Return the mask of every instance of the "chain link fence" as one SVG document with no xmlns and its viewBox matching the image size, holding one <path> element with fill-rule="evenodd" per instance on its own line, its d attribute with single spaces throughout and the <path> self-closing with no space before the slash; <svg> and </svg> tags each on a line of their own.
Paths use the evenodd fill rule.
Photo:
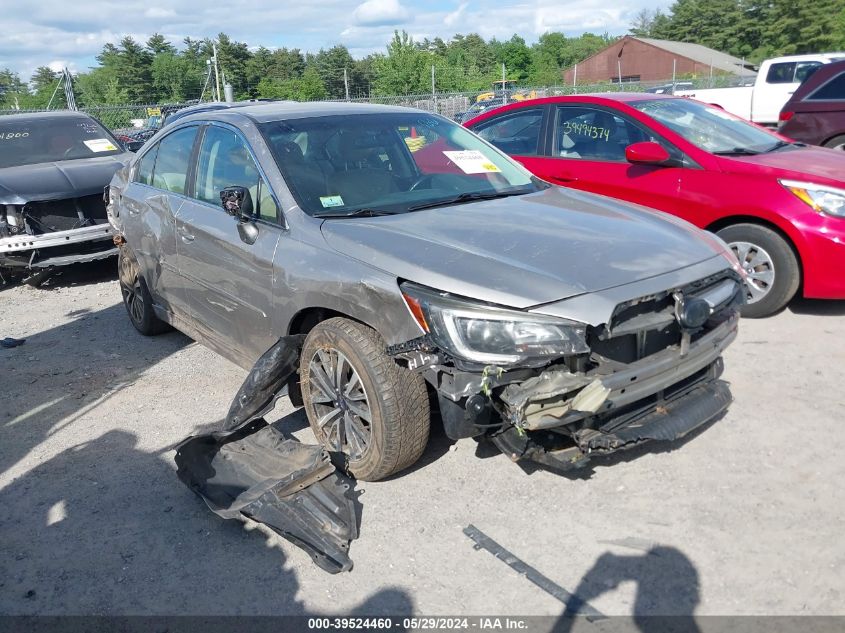
<svg viewBox="0 0 845 633">
<path fill-rule="evenodd" d="M 713 77 L 644 82 L 605 82 L 600 84 L 535 87 L 526 86 L 508 91 L 510 101 L 550 96 L 608 92 L 641 92 L 670 93 L 674 90 L 699 89 L 749 85 L 755 80 L 753 76 L 744 77 L 717 75 Z M 117 134 L 130 134 L 140 129 L 154 128 L 160 125 L 163 116 L 169 111 L 173 111 L 198 103 L 195 101 L 184 103 L 80 106 L 79 110 L 87 113 L 101 121 L 106 127 Z M 477 102 L 479 96 L 485 93 L 501 103 L 501 95 L 490 91 L 448 92 L 429 94 L 380 96 L 374 95 L 349 99 L 355 103 L 373 103 L 417 108 L 458 120 Z M 0 110 L 0 115 L 46 111 L 42 110 Z M 331 101 L 346 101 L 343 99 L 327 99 Z"/>
</svg>

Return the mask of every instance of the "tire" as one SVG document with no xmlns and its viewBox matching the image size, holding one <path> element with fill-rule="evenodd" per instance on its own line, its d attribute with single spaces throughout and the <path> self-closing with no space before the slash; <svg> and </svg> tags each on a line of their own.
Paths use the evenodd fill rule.
<svg viewBox="0 0 845 633">
<path fill-rule="evenodd" d="M 841 135 L 831 139 L 824 143 L 824 147 L 834 149 L 841 151 L 845 150 L 845 135 Z"/>
<path fill-rule="evenodd" d="M 153 336 L 171 330 L 171 326 L 157 317 L 153 309 L 153 301 L 146 284 L 133 257 L 125 246 L 119 249 L 118 264 L 118 276 L 124 305 L 127 311 L 130 321 L 137 331 L 146 336 Z"/>
<path fill-rule="evenodd" d="M 799 287 L 801 278 L 799 262 L 789 243 L 775 231 L 760 225 L 748 223 L 741 223 L 721 229 L 717 233 L 732 249 L 738 257 L 743 268 L 749 273 L 747 303 L 741 309 L 742 317 L 757 318 L 771 315 L 782 309 L 795 295 Z"/>
<path fill-rule="evenodd" d="M 428 441 L 430 426 L 430 412 L 427 390 L 422 376 L 400 366 L 385 353 L 385 344 L 377 332 L 361 324 L 345 318 L 331 318 L 316 325 L 307 336 L 300 359 L 300 372 L 303 400 L 309 423 L 317 439 L 328 451 L 345 453 L 348 471 L 358 479 L 368 481 L 379 480 L 410 466 L 421 457 Z M 338 384 L 343 395 L 338 395 Z"/>
</svg>

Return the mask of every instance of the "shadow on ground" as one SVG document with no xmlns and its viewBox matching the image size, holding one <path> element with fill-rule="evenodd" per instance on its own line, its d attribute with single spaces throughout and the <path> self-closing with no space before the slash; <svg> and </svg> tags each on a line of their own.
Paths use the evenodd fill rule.
<svg viewBox="0 0 845 633">
<path fill-rule="evenodd" d="M 115 430 L 62 452 L 0 491 L 0 503 L 5 508 L 0 523 L 0 613 L 13 614 L 275 615 L 309 615 L 297 597 L 301 588 L 294 570 L 286 566 L 286 555 L 276 546 L 268 548 L 265 536 L 258 531 L 246 532 L 238 521 L 224 521 L 207 510 L 204 503 L 177 480 L 169 457 L 140 451 L 136 434 Z M 374 594 L 355 611 L 371 614 L 409 614 L 414 607 L 408 594 L 392 588 Z M 311 564 L 306 554 L 298 552 L 305 564 Z"/>
</svg>

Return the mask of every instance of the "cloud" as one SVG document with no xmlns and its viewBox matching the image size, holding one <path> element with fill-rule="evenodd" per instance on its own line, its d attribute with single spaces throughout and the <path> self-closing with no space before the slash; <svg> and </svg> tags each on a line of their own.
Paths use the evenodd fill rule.
<svg viewBox="0 0 845 633">
<path fill-rule="evenodd" d="M 466 2 L 459 5 L 459 7 L 454 11 L 447 14 L 442 22 L 449 27 L 454 27 L 462 22 L 468 6 Z"/>
<path fill-rule="evenodd" d="M 374 26 L 397 25 L 403 24 L 411 20 L 411 13 L 397 0 L 367 0 L 356 8 L 353 14 L 353 18 L 356 24 L 362 26 Z"/>
<path fill-rule="evenodd" d="M 172 17 L 176 15 L 175 11 L 171 9 L 166 9 L 158 7 L 150 7 L 144 11 L 144 16 L 148 18 L 163 18 Z"/>
</svg>

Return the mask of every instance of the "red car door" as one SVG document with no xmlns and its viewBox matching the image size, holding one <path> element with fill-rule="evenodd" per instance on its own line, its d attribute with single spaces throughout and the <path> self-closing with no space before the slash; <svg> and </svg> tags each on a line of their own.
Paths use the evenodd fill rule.
<svg viewBox="0 0 845 633">
<path fill-rule="evenodd" d="M 685 158 L 676 148 L 660 140 L 640 123 L 605 107 L 589 104 L 553 105 L 548 123 L 545 127 L 546 141 L 543 155 L 519 158 L 529 170 L 551 183 L 606 195 L 672 213 L 677 213 L 684 207 L 680 197 L 682 175 L 686 168 L 680 166 Z M 626 160 L 625 149 L 633 143 L 653 140 L 661 142 L 679 166 L 664 166 L 632 164 Z"/>
</svg>

